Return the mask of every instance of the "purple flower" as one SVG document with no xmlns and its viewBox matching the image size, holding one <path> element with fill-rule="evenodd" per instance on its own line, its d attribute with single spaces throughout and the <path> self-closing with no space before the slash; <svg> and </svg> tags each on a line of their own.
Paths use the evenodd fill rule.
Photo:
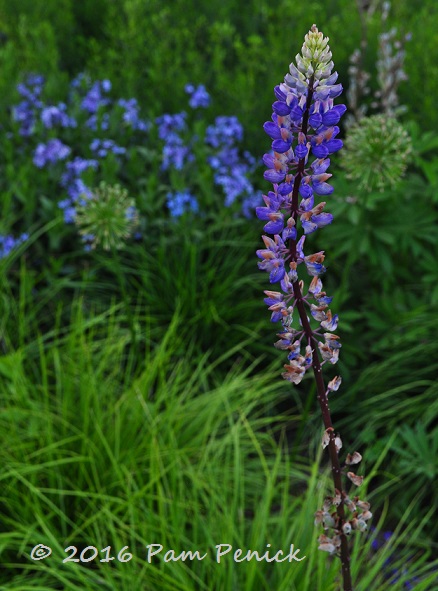
<svg viewBox="0 0 438 591">
<path fill-rule="evenodd" d="M 191 152 L 189 147 L 183 144 L 182 140 L 177 136 L 173 136 L 169 142 L 164 145 L 163 150 L 163 159 L 161 167 L 163 171 L 172 168 L 178 170 L 182 170 L 187 163 L 194 160 L 194 156 Z"/>
<path fill-rule="evenodd" d="M 210 103 L 210 97 L 204 86 L 202 84 L 197 87 L 191 84 L 186 84 L 185 89 L 186 93 L 190 95 L 189 104 L 193 109 L 200 108 L 207 108 Z"/>
<path fill-rule="evenodd" d="M 77 123 L 74 119 L 66 114 L 66 105 L 63 103 L 61 103 L 57 106 L 52 106 L 44 107 L 41 112 L 41 120 L 44 126 L 48 129 L 50 129 L 56 126 L 65 127 L 76 127 Z"/>
<path fill-rule="evenodd" d="M 80 177 L 83 173 L 89 169 L 96 169 L 99 163 L 95 160 L 87 160 L 76 156 L 75 160 L 66 163 L 66 169 L 61 178 L 61 185 L 67 190 L 68 198 L 58 202 L 58 206 L 63 210 L 65 223 L 73 223 L 76 216 L 75 203 L 83 203 L 84 199 L 90 198 L 92 194 L 91 190 Z"/>
<path fill-rule="evenodd" d="M 205 142 L 214 148 L 217 148 L 227 146 L 233 146 L 235 142 L 240 142 L 243 137 L 243 128 L 236 116 L 234 117 L 220 116 L 215 119 L 215 124 L 208 127 L 206 131 Z"/>
<path fill-rule="evenodd" d="M 35 151 L 33 161 L 36 166 L 40 168 L 64 159 L 70 154 L 71 150 L 70 148 L 57 139 L 53 139 L 45 144 L 39 144 Z"/>
<path fill-rule="evenodd" d="M 23 233 L 20 237 L 16 238 L 15 239 L 12 235 L 0 236 L 0 259 L 7 257 L 13 249 L 14 249 L 22 243 L 28 240 L 29 236 L 27 233 Z"/>
<path fill-rule="evenodd" d="M 95 160 L 87 160 L 81 157 L 77 157 L 72 161 L 68 162 L 66 165 L 66 171 L 62 177 L 61 183 L 64 187 L 72 178 L 79 176 L 88 169 L 91 168 L 97 169 L 99 163 Z"/>
<path fill-rule="evenodd" d="M 323 251 L 306 256 L 303 251 L 305 236 L 333 223 L 333 215 L 324 211 L 326 202 L 315 203 L 318 196 L 329 196 L 334 190 L 326 181 L 332 176 L 326 172 L 331 162 L 328 156 L 342 148 L 342 141 L 336 137 L 339 133 L 338 123 L 346 109 L 344 105 L 333 105 L 333 99 L 340 94 L 342 87 L 336 83 L 337 74 L 331 72 L 333 65 L 327 42 L 313 26 L 303 45 L 303 56 L 297 55 L 297 66 L 291 64 L 289 73 L 281 84 L 274 89 L 275 98 L 271 120 L 264 124 L 264 130 L 271 140 L 271 151 L 264 154 L 263 161 L 267 168 L 263 177 L 273 185 L 273 189 L 264 197 L 265 207 L 256 207 L 256 216 L 265 222 L 264 231 L 275 236 L 275 241 L 264 235 L 265 249 L 257 251 L 257 256 L 263 260 L 258 263 L 259 268 L 268 272 L 270 283 L 278 282 L 286 295 L 278 302 L 269 302 L 273 321 L 281 320 L 285 333 L 291 330 L 293 306 L 288 306 L 288 301 L 296 296 L 297 291 L 310 308 L 311 315 L 325 331 L 337 330 L 338 317 L 327 308 L 332 299 L 322 289 L 322 283 L 319 278 L 325 271 Z M 298 344 L 293 349 L 288 344 L 289 362 L 283 377 L 294 383 L 301 381 L 305 371 L 312 363 L 312 354 L 301 355 Z M 326 332 L 327 337 L 318 346 L 323 362 L 336 363 L 339 355 L 340 344 L 336 335 Z M 298 268 L 301 263 L 312 278 L 306 297 L 301 295 L 305 284 L 298 284 Z M 306 332 L 302 327 L 296 333 L 309 339 L 322 339 L 321 333 Z M 298 308 L 304 305 L 300 298 L 296 304 Z M 311 304 L 306 298 L 313 298 L 317 304 Z"/>
<path fill-rule="evenodd" d="M 128 126 L 132 127 L 132 129 L 137 130 L 144 132 L 149 131 L 150 125 L 139 117 L 139 109 L 138 105 L 137 100 L 133 98 L 128 100 L 124 99 L 120 99 L 117 104 L 123 108 L 124 108 L 123 119 L 124 123 Z"/>
<path fill-rule="evenodd" d="M 196 198 L 187 190 L 185 190 L 181 192 L 171 193 L 169 192 L 166 197 L 166 203 L 169 210 L 171 216 L 175 218 L 180 217 L 187 212 L 192 212 L 196 213 L 199 208 Z"/>
<path fill-rule="evenodd" d="M 103 94 L 109 92 L 111 88 L 111 83 L 107 80 L 101 81 L 103 82 L 96 81 L 89 90 L 83 99 L 81 103 L 81 108 L 91 114 L 96 114 L 100 107 L 106 106 L 110 103 L 109 99 L 104 97 Z"/>
<path fill-rule="evenodd" d="M 19 122 L 21 125 L 19 132 L 21 136 L 30 136 L 33 132 L 38 111 L 42 108 L 43 104 L 40 99 L 44 84 L 44 78 L 41 76 L 31 75 L 26 78 L 25 82 L 17 85 L 17 89 L 23 100 L 17 105 L 13 107 L 13 120 Z"/>
<path fill-rule="evenodd" d="M 116 155 L 122 155 L 126 153 L 126 148 L 119 146 L 112 140 L 104 140 L 96 139 L 91 142 L 90 147 L 91 151 L 98 157 L 103 158 L 107 156 L 109 152 L 110 152 Z"/>
<path fill-rule="evenodd" d="M 161 116 L 156 119 L 156 123 L 158 127 L 159 138 L 163 140 L 168 141 L 169 136 L 175 137 L 174 135 L 187 129 L 186 120 L 187 115 L 184 111 L 173 115 L 165 114 Z"/>
</svg>

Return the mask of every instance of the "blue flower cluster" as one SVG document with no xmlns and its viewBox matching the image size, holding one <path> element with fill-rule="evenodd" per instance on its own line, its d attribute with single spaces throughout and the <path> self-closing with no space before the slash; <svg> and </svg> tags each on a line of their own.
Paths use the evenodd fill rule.
<svg viewBox="0 0 438 591">
<path fill-rule="evenodd" d="M 171 216 L 175 218 L 180 217 L 187 212 L 192 212 L 196 213 L 199 209 L 198 203 L 195 197 L 186 189 L 182 192 L 168 193 L 166 197 L 166 203 L 169 210 Z"/>
<path fill-rule="evenodd" d="M 181 134 L 187 130 L 187 126 L 186 121 L 187 113 L 182 112 L 172 115 L 166 114 L 157 118 L 156 123 L 158 127 L 158 134 L 160 139 L 164 141 L 163 150 L 163 156 L 161 168 L 165 171 L 171 168 L 181 171 L 187 163 L 194 161 L 194 156 L 189 146 L 185 145 Z"/>
<path fill-rule="evenodd" d="M 38 168 L 42 168 L 48 165 L 67 158 L 71 151 L 69 147 L 64 144 L 58 139 L 52 139 L 45 144 L 39 143 L 35 151 L 33 161 Z"/>
<path fill-rule="evenodd" d="M 22 100 L 13 109 L 13 119 L 18 125 L 19 134 L 26 137 L 25 147 L 31 151 L 33 164 L 40 170 L 51 170 L 50 178 L 57 178 L 63 193 L 58 202 L 66 224 L 75 223 L 77 207 L 83 207 L 91 197 L 100 175 L 110 173 L 113 159 L 117 170 L 131 157 L 130 147 L 143 143 L 144 134 L 152 129 L 152 124 L 141 118 L 138 100 L 122 98 L 114 100 L 111 95 L 112 87 L 110 79 L 94 81 L 86 74 L 79 74 L 71 83 L 66 101 L 55 104 L 43 100 L 44 80 L 42 76 L 29 75 L 17 88 Z M 248 218 L 252 213 L 253 202 L 260 199 L 248 178 L 256 166 L 256 161 L 249 152 L 240 153 L 239 144 L 243 138 L 243 128 L 236 117 L 217 117 L 212 125 L 207 125 L 198 114 L 195 121 L 190 120 L 188 112 L 183 111 L 175 114 L 165 114 L 155 119 L 158 137 L 161 143 L 161 172 L 179 171 L 182 181 L 177 184 L 185 189 L 174 190 L 171 174 L 166 200 L 170 216 L 177 218 L 187 212 L 198 213 L 201 208 L 193 190 L 196 181 L 193 174 L 207 166 L 216 185 L 223 190 L 226 206 L 231 206 L 238 198 L 243 205 L 243 212 Z M 185 88 L 191 109 L 206 109 L 210 104 L 210 97 L 204 85 L 187 84 Z"/>
<path fill-rule="evenodd" d="M 33 133 L 36 118 L 43 105 L 40 99 L 44 84 L 44 77 L 37 75 L 30 75 L 25 82 L 18 85 L 17 89 L 19 93 L 23 98 L 21 102 L 13 108 L 13 119 L 20 124 L 19 134 L 23 136 L 28 136 Z"/>
<path fill-rule="evenodd" d="M 244 152 L 242 157 L 239 151 L 238 144 L 243 140 L 243 127 L 236 117 L 221 116 L 216 118 L 214 124 L 208 126 L 205 131 L 204 141 L 208 154 L 205 159 L 213 171 L 215 184 L 223 189 L 225 196 L 225 206 L 229 207 L 239 198 L 242 203 L 242 212 L 247 217 L 251 217 L 255 203 L 259 202 L 262 193 L 256 193 L 249 179 L 249 175 L 253 172 L 256 166 L 256 160 L 248 151 Z M 195 161 L 195 156 L 191 145 L 199 138 L 192 133 L 187 124 L 187 113 L 183 111 L 174 115 L 166 114 L 157 118 L 158 136 L 163 142 L 161 169 L 165 171 L 172 169 L 182 171 L 191 163 Z M 190 105 L 194 108 L 207 107 L 210 99 L 203 85 L 196 87 L 189 83 L 186 87 L 186 92 L 191 95 Z M 185 135 L 189 138 L 186 142 Z"/>
<path fill-rule="evenodd" d="M 137 130 L 143 132 L 147 132 L 150 128 L 150 124 L 144 120 L 141 119 L 139 115 L 139 106 L 137 100 L 134 98 L 130 99 L 119 99 L 117 104 L 124 109 L 123 116 L 123 120 L 126 126 L 132 128 L 130 129 Z"/>
<path fill-rule="evenodd" d="M 244 160 L 241 160 L 236 143 L 243 140 L 243 128 L 236 117 L 221 116 L 216 118 L 214 125 L 210 125 L 206 130 L 205 143 L 216 150 L 215 154 L 209 157 L 208 161 L 215 173 L 214 179 L 216 184 L 223 188 L 225 195 L 225 206 L 229 206 L 239 197 L 246 198 L 254 195 L 254 189 L 248 178 L 248 173 L 253 171 L 255 166 L 255 160 L 249 152 L 244 152 Z"/>
<path fill-rule="evenodd" d="M 185 86 L 185 92 L 190 96 L 189 103 L 190 107 L 194 109 L 201 108 L 207 108 L 210 104 L 210 97 L 204 85 L 200 85 L 197 87 L 190 83 Z"/>
<path fill-rule="evenodd" d="M 58 206 L 63 209 L 64 215 L 64 219 L 66 223 L 73 223 L 75 218 L 75 203 L 83 204 L 84 200 L 91 197 L 91 189 L 85 183 L 81 177 L 88 169 L 97 169 L 99 161 L 90 159 L 84 159 L 80 157 L 76 157 L 75 159 L 67 163 L 65 171 L 61 178 L 61 184 L 66 190 L 69 197 L 58 202 Z"/>
<path fill-rule="evenodd" d="M 104 158 L 110 153 L 117 155 L 123 155 L 126 153 L 126 149 L 122 146 L 118 146 L 113 140 L 101 140 L 97 138 L 91 142 L 90 147 L 91 150 L 97 157 Z"/>
<path fill-rule="evenodd" d="M 67 107 L 65 103 L 60 103 L 56 106 L 49 106 L 42 108 L 41 113 L 41 120 L 43 124 L 46 129 L 51 129 L 55 127 L 77 127 L 77 123 L 75 119 L 67 114 L 66 111 Z"/>
<path fill-rule="evenodd" d="M 23 233 L 19 238 L 15 238 L 11 235 L 1 236 L 0 234 L 0 259 L 4 258 L 9 255 L 10 252 L 19 245 L 29 239 L 29 235 L 27 233 Z"/>
<path fill-rule="evenodd" d="M 110 153 L 119 158 L 127 158 L 127 149 L 110 138 L 102 136 L 109 127 L 110 117 L 118 117 L 123 129 L 129 129 L 133 132 L 146 132 L 151 125 L 140 118 L 138 103 L 135 99 L 120 99 L 114 103 L 110 97 L 111 82 L 107 80 L 92 82 L 86 74 L 80 74 L 72 81 L 67 103 L 60 103 L 56 105 L 45 104 L 42 99 L 45 79 L 41 76 L 30 76 L 16 88 L 23 99 L 13 110 L 13 119 L 20 124 L 19 133 L 29 138 L 38 134 L 45 135 L 49 134 L 50 140 L 38 143 L 34 150 L 33 159 L 35 166 L 41 169 L 52 167 L 63 160 L 65 169 L 60 172 L 60 184 L 68 195 L 57 203 L 63 211 L 65 223 L 72 223 L 75 218 L 75 206 L 91 196 L 91 187 L 87 185 L 83 177 L 91 169 L 96 171 L 99 167 L 99 161 L 107 157 Z M 65 129 L 72 129 L 80 127 L 82 138 L 90 134 L 90 129 L 97 133 L 89 144 L 91 158 L 76 153 L 75 146 L 64 143 L 59 137 L 52 137 L 55 132 L 59 135 Z"/>
</svg>

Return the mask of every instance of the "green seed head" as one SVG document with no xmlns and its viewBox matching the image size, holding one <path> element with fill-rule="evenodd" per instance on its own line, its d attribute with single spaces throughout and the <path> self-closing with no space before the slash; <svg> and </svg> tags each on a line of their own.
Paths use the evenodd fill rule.
<svg viewBox="0 0 438 591">
<path fill-rule="evenodd" d="M 135 207 L 135 200 L 129 197 L 127 191 L 118 185 L 108 185 L 103 182 L 93 192 L 91 198 L 86 199 L 82 204 L 77 206 L 75 222 L 81 235 L 85 238 L 91 248 L 95 248 L 99 246 L 105 250 L 120 249 L 128 238 L 132 235 L 138 223 L 138 213 Z"/>
<path fill-rule="evenodd" d="M 356 182 L 357 189 L 367 191 L 378 190 L 382 191 L 386 188 L 391 188 L 397 185 L 404 173 L 412 150 L 411 142 L 409 134 L 397 120 L 386 115 L 376 115 L 363 118 L 349 129 L 344 148 L 341 154 L 341 162 L 348 178 Z"/>
</svg>

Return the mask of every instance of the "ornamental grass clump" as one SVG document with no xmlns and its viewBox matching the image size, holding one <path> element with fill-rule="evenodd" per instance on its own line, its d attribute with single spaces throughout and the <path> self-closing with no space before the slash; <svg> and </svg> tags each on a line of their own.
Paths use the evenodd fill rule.
<svg viewBox="0 0 438 591">
<path fill-rule="evenodd" d="M 322 365 L 337 363 L 341 346 L 339 336 L 335 334 L 339 318 L 327 308 L 333 299 L 325 293 L 320 277 L 326 270 L 324 266 L 324 250 L 306 256 L 304 246 L 306 236 L 333 222 L 333 215 L 324 211 L 326 202 L 316 203 L 315 196 L 329 196 L 334 188 L 327 182 L 331 175 L 327 171 L 330 164 L 330 155 L 340 150 L 344 144 L 337 137 L 340 131 L 337 125 L 346 109 L 345 105 L 334 105 L 333 100 L 342 93 L 342 84 L 336 84 L 337 77 L 327 39 L 314 25 L 305 37 L 301 55 L 296 55 L 296 65 L 292 63 L 283 83 L 275 87 L 272 120 L 264 124 L 264 130 L 272 140 L 272 152 L 265 154 L 263 159 L 267 168 L 263 177 L 273 184 L 273 189 L 263 196 L 265 206 L 256 208 L 257 217 L 265 222 L 264 231 L 274 237 L 263 236 L 265 248 L 257 251 L 259 268 L 269 273 L 270 284 L 279 283 L 281 291 L 265 291 L 272 322 L 281 322 L 281 327 L 275 347 L 288 352 L 288 363 L 284 365 L 283 378 L 298 385 L 308 373 L 313 372 L 325 429 L 321 446 L 328 449 L 332 468 L 334 491 L 315 514 L 315 524 L 323 526 L 324 533 L 319 537 L 319 549 L 339 556 L 341 560 L 344 591 L 352 591 L 348 537 L 353 530 L 364 531 L 371 516 L 370 505 L 354 493 L 348 492 L 342 481 L 349 481 L 355 487 L 362 485 L 363 478 L 351 470 L 363 459 L 358 452 L 348 453 L 342 465 L 339 455 L 342 445 L 341 438 L 334 430 L 328 404 L 329 393 L 338 391 L 342 378 L 336 375 L 326 386 L 322 372 Z M 303 268 L 312 278 L 309 285 L 298 276 Z M 320 325 L 316 328 L 312 327 L 311 318 Z"/>
</svg>

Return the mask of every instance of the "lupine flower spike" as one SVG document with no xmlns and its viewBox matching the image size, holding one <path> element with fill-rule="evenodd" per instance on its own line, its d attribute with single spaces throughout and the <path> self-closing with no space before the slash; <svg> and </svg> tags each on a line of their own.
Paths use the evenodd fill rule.
<svg viewBox="0 0 438 591">
<path fill-rule="evenodd" d="M 268 272 L 270 284 L 279 283 L 279 290 L 264 291 L 272 322 L 282 322 L 275 347 L 288 352 L 288 363 L 284 365 L 283 378 L 298 385 L 312 368 L 317 387 L 317 397 L 322 414 L 325 429 L 322 441 L 323 448 L 328 448 L 332 467 L 334 495 L 326 498 L 322 509 L 315 513 L 315 523 L 323 525 L 324 533 L 319 539 L 319 549 L 338 555 L 341 560 L 344 591 L 352 591 L 349 548 L 347 538 L 352 530 L 364 531 L 371 516 L 369 504 L 347 493 L 343 485 L 343 475 L 346 470 L 346 483 L 360 486 L 364 478 L 349 470 L 362 459 L 358 452 L 348 454 L 345 463 L 348 468 L 341 467 L 339 456 L 342 445 L 341 437 L 334 430 L 328 405 L 328 394 L 339 390 L 342 377 L 335 377 L 325 386 L 322 370 L 324 363 L 335 364 L 338 360 L 341 344 L 335 333 L 339 318 L 327 308 L 333 299 L 325 293 L 320 277 L 326 270 L 324 266 L 324 251 L 306 255 L 303 247 L 307 236 L 333 222 L 333 215 L 324 211 L 326 202 L 316 203 L 315 196 L 328 197 L 334 189 L 327 182 L 331 176 L 327 171 L 330 164 L 329 156 L 342 148 L 337 124 L 346 110 L 345 105 L 334 105 L 333 100 L 342 93 L 342 84 L 336 84 L 337 74 L 333 69 L 332 56 L 327 39 L 314 24 L 305 38 L 301 55 L 296 55 L 296 65 L 292 63 L 283 83 L 275 87 L 272 120 L 264 124 L 265 131 L 272 140 L 272 150 L 262 158 L 267 168 L 263 177 L 273 184 L 273 189 L 263 196 L 265 206 L 256 208 L 257 217 L 265 222 L 264 231 L 274 237 L 263 236 L 264 248 L 257 251 L 259 268 Z M 303 268 L 312 278 L 308 287 L 298 274 Z M 311 318 L 320 325 L 315 330 L 311 325 Z M 294 313 L 298 320 L 294 323 Z"/>
</svg>

